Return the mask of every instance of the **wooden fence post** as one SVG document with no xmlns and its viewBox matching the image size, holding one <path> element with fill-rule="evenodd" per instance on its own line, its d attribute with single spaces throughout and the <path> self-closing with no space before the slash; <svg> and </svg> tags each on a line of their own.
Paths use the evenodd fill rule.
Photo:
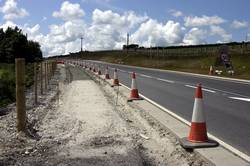
<svg viewBox="0 0 250 166">
<path fill-rule="evenodd" d="M 47 90 L 47 62 L 45 60 L 44 65 L 44 72 L 45 70 L 44 74 L 45 86 L 45 90 Z"/>
<path fill-rule="evenodd" d="M 40 89 L 41 87 L 40 91 L 41 89 L 41 95 L 43 95 L 43 62 L 41 62 L 40 65 Z"/>
<path fill-rule="evenodd" d="M 49 85 L 49 61 L 46 62 L 46 66 L 47 76 L 46 74 L 47 80 L 47 88 Z"/>
<path fill-rule="evenodd" d="M 37 104 L 37 64 L 38 63 L 34 62 L 34 102 L 36 106 Z"/>
<path fill-rule="evenodd" d="M 17 120 L 17 131 L 25 131 L 26 125 L 26 114 L 25 97 L 25 59 L 23 58 L 16 58 L 15 61 L 16 82 L 16 102 Z"/>
<path fill-rule="evenodd" d="M 50 76 L 50 80 L 52 77 L 52 72 L 53 74 L 52 69 L 52 62 L 51 60 L 49 64 Z"/>
</svg>

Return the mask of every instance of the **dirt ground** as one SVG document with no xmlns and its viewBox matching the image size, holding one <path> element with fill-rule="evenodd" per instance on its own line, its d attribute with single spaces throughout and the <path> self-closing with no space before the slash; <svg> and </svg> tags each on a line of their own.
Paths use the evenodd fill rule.
<svg viewBox="0 0 250 166">
<path fill-rule="evenodd" d="M 32 100 L 32 92 L 27 92 L 27 122 L 28 124 L 26 133 L 17 133 L 15 127 L 16 114 L 14 104 L 8 107 L 8 113 L 0 117 L 0 165 L 67 165 L 116 166 L 121 165 L 125 166 L 162 165 L 212 165 L 196 153 L 189 153 L 182 149 L 174 135 L 151 117 L 142 111 L 138 111 L 121 100 L 116 104 L 114 95 L 106 88 L 93 81 L 84 71 L 72 66 L 64 66 L 60 65 L 55 75 L 51 81 L 49 89 L 45 95 L 39 97 L 40 104 L 34 107 Z"/>
</svg>

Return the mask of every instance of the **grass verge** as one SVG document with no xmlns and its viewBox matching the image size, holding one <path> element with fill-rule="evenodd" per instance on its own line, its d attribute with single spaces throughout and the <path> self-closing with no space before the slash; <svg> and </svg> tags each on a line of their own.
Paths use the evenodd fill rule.
<svg viewBox="0 0 250 166">
<path fill-rule="evenodd" d="M 14 102 L 15 100 L 15 65 L 13 64 L 4 63 L 0 63 L 0 107 L 4 107 L 10 103 Z M 25 76 L 26 80 L 26 87 L 30 87 L 33 83 L 33 64 L 26 64 L 26 72 Z"/>
<path fill-rule="evenodd" d="M 211 65 L 215 66 L 216 57 L 212 56 L 177 56 L 157 57 L 153 57 L 137 54 L 126 54 L 125 52 L 121 54 L 121 52 L 117 52 L 111 51 L 113 52 L 104 51 L 106 52 L 90 52 L 81 54 L 77 54 L 71 55 L 71 57 L 103 61 L 113 63 L 123 64 L 135 66 L 152 68 L 179 71 L 195 73 L 202 74 L 209 74 L 209 69 Z M 250 55 L 231 55 L 231 59 L 234 67 L 235 74 L 232 76 L 228 74 L 224 66 L 218 66 L 214 68 L 223 71 L 220 76 L 225 77 L 237 78 L 242 79 L 246 79 L 250 80 Z"/>
</svg>

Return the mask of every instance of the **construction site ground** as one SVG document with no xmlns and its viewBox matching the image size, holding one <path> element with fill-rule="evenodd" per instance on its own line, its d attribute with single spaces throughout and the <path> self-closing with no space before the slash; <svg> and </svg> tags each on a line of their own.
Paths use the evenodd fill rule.
<svg viewBox="0 0 250 166">
<path fill-rule="evenodd" d="M 93 81 L 90 76 L 81 69 L 68 65 L 59 65 L 57 70 L 51 81 L 48 89 L 44 95 L 39 95 L 39 105 L 33 106 L 33 94 L 31 90 L 27 92 L 27 133 L 17 133 L 16 128 L 16 113 L 14 104 L 8 106 L 6 114 L 0 116 L 0 165 L 93 165 L 97 166 L 102 165 L 112 166 L 125 165 L 179 165 L 214 165 L 197 153 L 185 151 L 180 145 L 177 138 L 165 127 L 146 112 L 137 110 L 120 98 L 118 99 L 114 93 L 110 93 L 97 81 Z"/>
</svg>

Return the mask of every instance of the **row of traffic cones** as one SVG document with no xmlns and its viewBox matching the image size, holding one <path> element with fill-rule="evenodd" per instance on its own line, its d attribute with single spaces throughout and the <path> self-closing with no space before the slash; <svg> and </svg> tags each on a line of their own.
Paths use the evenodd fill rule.
<svg viewBox="0 0 250 166">
<path fill-rule="evenodd" d="M 129 98 L 128 101 L 130 102 L 134 100 L 141 100 L 142 98 L 140 97 L 136 82 L 136 75 L 133 71 L 132 76 L 131 89 L 131 93 Z M 117 68 L 116 70 L 115 68 L 114 73 L 112 84 L 111 86 L 113 87 L 116 86 L 120 86 L 119 80 L 118 77 Z M 110 79 L 109 72 L 108 66 L 107 68 L 106 66 L 105 73 L 105 79 L 108 80 Z M 101 75 L 101 71 L 99 65 L 98 67 L 97 74 L 100 75 Z M 95 66 L 92 67 L 94 74 L 95 72 L 96 74 Z M 88 69 L 91 70 L 91 67 Z"/>
<path fill-rule="evenodd" d="M 195 98 L 193 110 L 192 119 L 190 130 L 188 137 L 187 137 L 180 139 L 181 146 L 185 148 L 186 149 L 190 149 L 208 147 L 215 147 L 219 145 L 216 141 L 209 139 L 207 135 L 206 121 L 205 114 L 203 108 L 203 101 L 202 88 L 201 84 L 198 84 L 195 93 Z M 133 71 L 132 76 L 131 89 L 130 96 L 128 100 L 129 101 L 138 100 L 142 99 L 139 94 L 139 93 L 136 82 L 136 75 Z M 115 69 L 114 72 L 114 77 L 112 81 L 112 87 L 116 86 L 120 86 L 119 80 L 118 78 L 117 69 Z M 108 67 L 106 67 L 105 72 L 105 79 L 108 80 L 110 79 Z M 95 67 L 96 66 L 93 66 L 89 65 L 89 70 L 95 72 L 96 72 Z M 99 66 L 96 74 L 101 75 L 101 72 Z M 209 75 L 210 74 L 212 75 L 213 70 L 211 66 Z M 86 63 L 84 68 L 87 68 Z"/>
</svg>

